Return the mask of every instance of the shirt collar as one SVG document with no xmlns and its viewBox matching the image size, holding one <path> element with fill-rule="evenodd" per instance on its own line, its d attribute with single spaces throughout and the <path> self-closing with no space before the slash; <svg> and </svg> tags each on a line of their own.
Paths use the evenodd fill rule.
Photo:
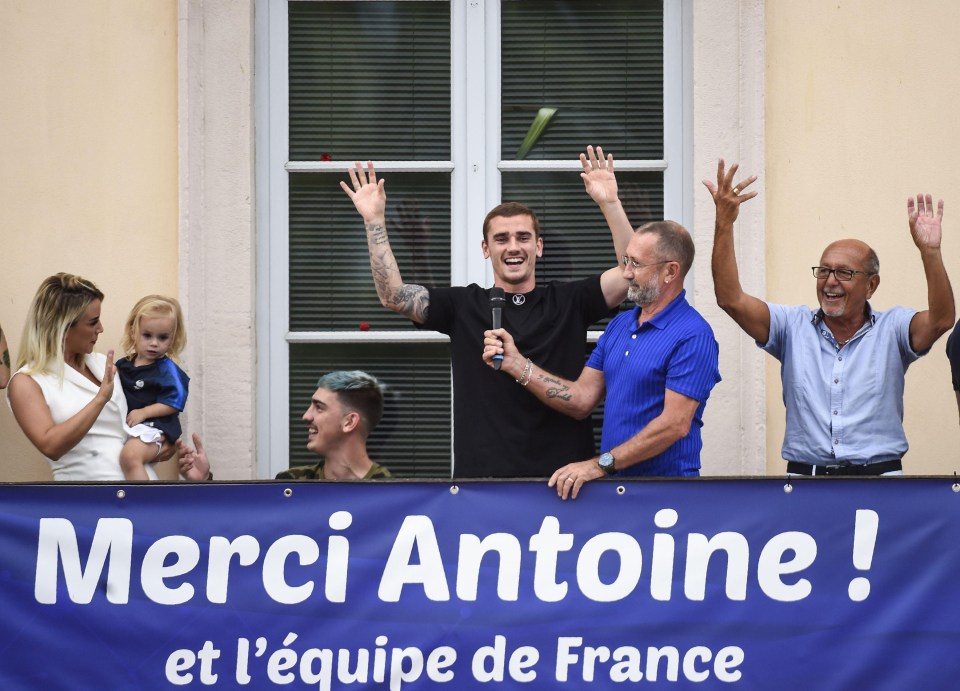
<svg viewBox="0 0 960 691">
<path fill-rule="evenodd" d="M 662 310 L 648 321 L 644 322 L 643 326 L 649 325 L 662 330 L 668 327 L 671 322 L 676 318 L 678 310 L 681 304 L 686 304 L 685 297 L 685 288 Z M 640 306 L 635 306 L 633 313 L 635 322 L 638 321 L 642 311 Z"/>
<path fill-rule="evenodd" d="M 818 326 L 822 323 L 826 316 L 822 309 L 823 308 L 818 308 L 814 313 L 811 321 L 813 325 Z M 877 317 L 869 302 L 866 302 L 866 308 L 867 314 L 865 322 L 869 322 L 871 326 L 875 325 Z"/>
</svg>

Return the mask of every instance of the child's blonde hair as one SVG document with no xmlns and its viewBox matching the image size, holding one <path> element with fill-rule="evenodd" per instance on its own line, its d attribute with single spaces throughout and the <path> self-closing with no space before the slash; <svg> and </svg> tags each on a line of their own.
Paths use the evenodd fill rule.
<svg viewBox="0 0 960 691">
<path fill-rule="evenodd" d="M 186 333 L 183 327 L 183 314 L 179 303 L 175 298 L 158 295 L 148 295 L 138 301 L 131 311 L 126 321 L 120 346 L 127 358 L 132 359 L 136 354 L 136 342 L 142 318 L 172 317 L 174 321 L 174 330 L 167 356 L 176 359 L 182 351 L 186 344 Z"/>
</svg>

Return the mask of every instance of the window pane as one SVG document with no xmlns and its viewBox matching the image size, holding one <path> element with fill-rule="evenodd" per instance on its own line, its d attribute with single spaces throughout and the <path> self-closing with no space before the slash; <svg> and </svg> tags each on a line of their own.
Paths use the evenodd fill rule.
<svg viewBox="0 0 960 691">
<path fill-rule="evenodd" d="M 329 371 L 361 369 L 375 376 L 387 386 L 383 419 L 368 440 L 368 451 L 372 459 L 387 466 L 395 476 L 449 477 L 451 456 L 449 347 L 445 344 L 293 344 L 290 348 L 290 466 L 317 463 L 317 457 L 306 449 L 306 423 L 301 419 L 315 390 L 318 378 Z"/>
<path fill-rule="evenodd" d="M 449 2 L 289 2 L 289 151 L 291 160 L 450 160 L 450 17 Z"/>
<path fill-rule="evenodd" d="M 402 330 L 414 328 L 408 320 L 382 306 L 377 296 L 372 277 L 363 222 L 352 203 L 339 186 L 339 181 L 347 179 L 345 174 L 299 173 L 290 175 L 289 265 L 290 269 L 289 304 L 289 324 L 292 331 L 356 330 L 363 321 L 373 329 Z M 404 282 L 425 285 L 450 285 L 450 181 L 447 173 L 410 173 L 396 172 L 387 174 L 387 220 L 389 236 Z"/>
<path fill-rule="evenodd" d="M 539 284 L 554 280 L 568 281 L 608 270 L 617 262 L 610 232 L 600 210 L 588 195 L 578 174 L 567 172 L 505 172 L 502 176 L 503 201 L 520 201 L 531 207 L 539 217 L 544 243 L 543 257 L 537 261 L 537 276 Z M 628 217 L 634 227 L 663 218 L 663 175 L 657 172 L 617 172 L 619 194 Z"/>
<path fill-rule="evenodd" d="M 523 141 L 540 108 L 556 108 L 556 112 L 526 159 L 566 158 L 589 143 L 600 143 L 622 159 L 663 159 L 663 0 L 502 0 L 502 159 L 515 159 Z"/>
</svg>

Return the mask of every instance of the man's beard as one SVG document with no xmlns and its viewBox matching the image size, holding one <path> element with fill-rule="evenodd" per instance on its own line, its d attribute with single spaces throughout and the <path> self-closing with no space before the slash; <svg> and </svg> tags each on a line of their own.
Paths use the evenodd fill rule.
<svg viewBox="0 0 960 691">
<path fill-rule="evenodd" d="M 645 284 L 634 286 L 632 285 L 628 287 L 627 299 L 642 307 L 646 307 L 652 304 L 658 300 L 661 294 L 661 287 L 659 281 L 659 276 L 654 276 L 650 281 Z"/>
</svg>

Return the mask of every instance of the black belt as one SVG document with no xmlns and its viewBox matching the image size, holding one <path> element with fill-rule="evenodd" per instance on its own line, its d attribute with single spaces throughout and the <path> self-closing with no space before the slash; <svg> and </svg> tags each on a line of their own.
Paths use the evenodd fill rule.
<svg viewBox="0 0 960 691">
<path fill-rule="evenodd" d="M 817 465 L 793 461 L 789 461 L 787 465 L 787 472 L 801 475 L 814 476 L 876 476 L 895 471 L 902 471 L 901 459 L 858 465 Z"/>
</svg>

